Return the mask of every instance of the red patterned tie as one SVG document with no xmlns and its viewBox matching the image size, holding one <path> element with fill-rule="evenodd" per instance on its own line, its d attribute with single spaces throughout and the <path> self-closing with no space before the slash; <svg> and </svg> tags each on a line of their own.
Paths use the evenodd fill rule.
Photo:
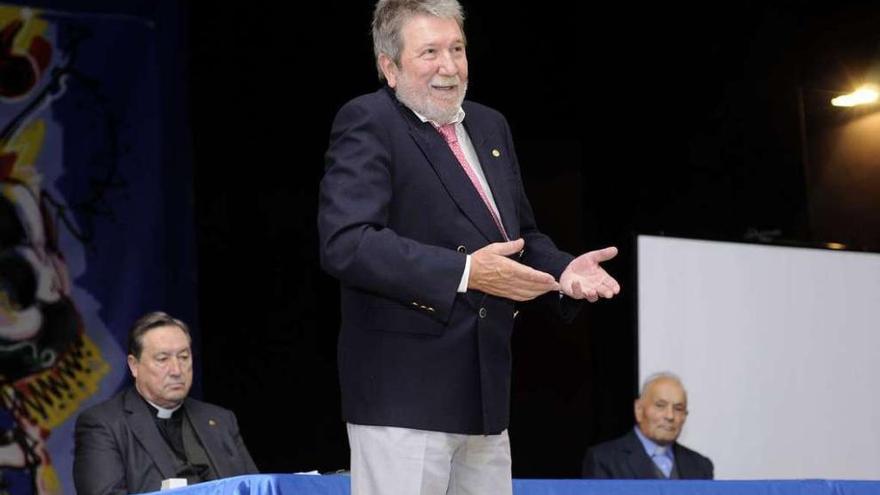
<svg viewBox="0 0 880 495">
<path fill-rule="evenodd" d="M 467 175 L 488 209 L 496 225 L 506 241 L 510 240 L 509 239 L 497 213 L 495 209 L 492 205 L 474 170 L 469 164 L 459 143 L 457 137 L 454 122 L 437 127 L 438 130 L 445 139 L 451 150 Z"/>
</svg>

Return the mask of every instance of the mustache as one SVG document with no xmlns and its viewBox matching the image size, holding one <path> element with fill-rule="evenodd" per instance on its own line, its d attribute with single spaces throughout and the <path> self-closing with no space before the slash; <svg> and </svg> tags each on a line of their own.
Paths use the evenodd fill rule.
<svg viewBox="0 0 880 495">
<path fill-rule="evenodd" d="M 431 85 L 436 86 L 455 86 L 460 85 L 461 81 L 459 76 L 438 76 L 431 80 Z"/>
</svg>

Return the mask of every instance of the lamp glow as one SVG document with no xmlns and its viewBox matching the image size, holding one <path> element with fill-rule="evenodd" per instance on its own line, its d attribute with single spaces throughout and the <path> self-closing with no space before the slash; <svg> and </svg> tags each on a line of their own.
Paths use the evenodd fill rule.
<svg viewBox="0 0 880 495">
<path fill-rule="evenodd" d="M 845 107 L 853 107 L 853 106 L 869 104 L 877 102 L 880 97 L 876 86 L 862 86 L 852 93 L 851 93 L 837 97 L 831 100 L 832 106 Z"/>
</svg>

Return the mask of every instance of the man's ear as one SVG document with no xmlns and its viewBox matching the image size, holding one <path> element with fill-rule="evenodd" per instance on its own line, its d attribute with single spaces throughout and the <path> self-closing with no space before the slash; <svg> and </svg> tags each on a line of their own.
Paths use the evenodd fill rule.
<svg viewBox="0 0 880 495">
<path fill-rule="evenodd" d="M 137 369 L 138 359 L 133 355 L 129 354 L 127 357 L 127 363 L 130 371 L 133 378 L 137 379 Z"/>
<path fill-rule="evenodd" d="M 395 63 L 390 57 L 383 53 L 379 55 L 378 60 L 379 66 L 389 86 L 395 88 L 397 84 L 397 77 L 398 69 Z"/>
</svg>

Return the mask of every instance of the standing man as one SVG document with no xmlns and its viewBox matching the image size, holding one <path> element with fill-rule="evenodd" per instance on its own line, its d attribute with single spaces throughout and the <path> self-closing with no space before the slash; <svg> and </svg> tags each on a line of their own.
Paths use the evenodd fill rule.
<svg viewBox="0 0 880 495">
<path fill-rule="evenodd" d="M 610 298 L 619 292 L 619 284 L 598 264 L 617 255 L 613 247 L 574 257 L 559 250 L 537 227 L 522 182 L 508 124 L 499 112 L 464 99 L 468 78 L 462 8 L 457 0 L 379 0 L 372 23 L 375 56 L 383 89 L 348 102 L 338 113 L 333 124 L 321 188 L 318 221 L 323 268 L 341 281 L 341 324 L 338 349 L 343 411 L 351 448 L 352 490 L 353 495 L 458 493 L 504 495 L 512 492 L 508 427 L 511 364 L 510 343 L 516 303 L 550 292 L 564 307 L 574 299 Z"/>
<path fill-rule="evenodd" d="M 584 478 L 643 479 L 713 479 L 713 463 L 707 458 L 677 442 L 688 414 L 687 395 L 679 378 L 672 373 L 664 372 L 649 376 L 644 383 L 639 397 L 634 404 L 636 426 L 622 437 L 594 446 L 587 451 L 583 465 Z"/>
<path fill-rule="evenodd" d="M 187 397 L 192 383 L 192 357 L 190 333 L 185 323 L 162 312 L 152 312 L 140 318 L 133 326 L 129 334 L 128 365 L 136 386 L 81 413 L 76 422 L 75 435 L 74 482 L 78 495 L 119 495 L 160 490 L 162 479 L 184 478 L 193 483 L 258 472 L 254 463 L 242 440 L 234 413 L 226 409 Z"/>
</svg>

